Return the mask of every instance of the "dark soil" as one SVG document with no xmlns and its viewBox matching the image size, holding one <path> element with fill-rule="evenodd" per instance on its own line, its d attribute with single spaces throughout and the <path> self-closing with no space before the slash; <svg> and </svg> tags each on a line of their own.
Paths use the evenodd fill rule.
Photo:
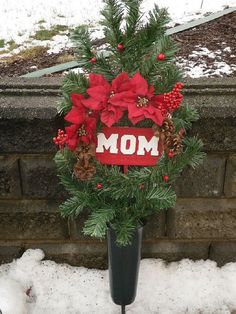
<svg viewBox="0 0 236 314">
<path fill-rule="evenodd" d="M 177 55 L 178 57 L 190 60 L 197 57 L 189 56 L 195 50 L 197 45 L 207 48 L 212 51 L 221 50 L 222 52 L 215 60 L 207 56 L 203 56 L 197 61 L 200 62 L 205 61 L 210 67 L 214 61 L 223 61 L 230 65 L 235 64 L 236 66 L 236 13 L 234 12 L 216 20 L 190 30 L 173 35 L 173 38 L 179 43 L 180 49 Z M 12 60 L 7 62 L 0 59 L 0 76 L 17 76 L 68 61 L 68 60 L 63 61 L 59 57 L 70 55 L 73 59 L 73 49 L 69 49 L 56 54 L 49 54 L 45 51 L 41 53 L 41 54 L 30 59 L 15 56 Z M 103 40 L 98 40 L 95 44 L 99 45 L 103 44 Z M 223 50 L 227 47 L 231 47 L 231 52 Z M 236 71 L 229 75 L 232 76 L 236 76 Z M 55 76 L 61 75 L 60 72 L 52 75 Z"/>
<path fill-rule="evenodd" d="M 229 65 L 236 64 L 236 12 L 234 12 L 212 21 L 190 30 L 186 31 L 173 35 L 173 38 L 179 43 L 180 49 L 177 55 L 178 57 L 182 57 L 190 60 L 196 58 L 190 56 L 193 50 L 197 50 L 196 46 L 200 46 L 205 47 L 212 51 L 221 50 L 222 52 L 215 60 L 206 56 L 202 56 L 200 61 L 204 60 L 210 66 L 215 61 L 221 61 L 225 62 Z M 231 47 L 231 52 L 223 49 L 227 47 Z M 236 76 L 236 71 L 229 76 Z"/>
</svg>

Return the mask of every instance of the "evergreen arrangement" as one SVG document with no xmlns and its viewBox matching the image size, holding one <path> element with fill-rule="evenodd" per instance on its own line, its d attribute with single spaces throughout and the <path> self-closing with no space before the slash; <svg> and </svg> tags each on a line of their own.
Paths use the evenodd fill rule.
<svg viewBox="0 0 236 314">
<path fill-rule="evenodd" d="M 86 211 L 88 216 L 83 229 L 84 234 L 100 238 L 105 237 L 109 225 L 115 230 L 117 243 L 123 246 L 129 244 L 135 229 L 143 224 L 150 215 L 174 206 L 176 199 L 173 183 L 186 166 L 197 167 L 203 160 L 204 154 L 201 150 L 203 145 L 200 139 L 185 135 L 193 122 L 199 118 L 195 109 L 182 104 L 182 86 L 180 73 L 172 61 L 178 48 L 171 38 L 165 35 L 167 24 L 169 20 L 167 11 L 155 5 L 144 19 L 141 9 L 142 0 L 104 0 L 104 8 L 101 14 L 103 18 L 101 22 L 104 28 L 106 51 L 98 51 L 91 40 L 89 29 L 85 26 L 80 26 L 75 30 L 72 38 L 76 44 L 78 60 L 84 70 L 83 74 L 69 73 L 64 80 L 62 88 L 63 99 L 59 106 L 59 113 L 64 115 L 67 125 L 64 130 L 58 130 L 58 135 L 53 139 L 59 149 L 55 156 L 55 160 L 61 182 L 71 196 L 59 207 L 63 217 L 75 217 Z M 154 136 L 158 136 L 163 146 L 163 154 L 155 166 L 149 167 L 130 166 L 126 172 L 121 166 L 100 164 L 96 159 L 96 134 L 104 127 L 118 126 L 153 128 Z"/>
</svg>

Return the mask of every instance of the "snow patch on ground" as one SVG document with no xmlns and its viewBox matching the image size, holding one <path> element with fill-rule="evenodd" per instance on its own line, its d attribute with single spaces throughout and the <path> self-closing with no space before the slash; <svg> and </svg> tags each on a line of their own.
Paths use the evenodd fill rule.
<svg viewBox="0 0 236 314">
<path fill-rule="evenodd" d="M 39 250 L 27 250 L 21 258 L 9 264 L 0 266 L 0 308 L 4 314 L 65 314 L 89 314 L 93 313 L 102 314 L 106 313 L 113 314 L 119 314 L 121 309 L 112 302 L 109 293 L 108 272 L 94 269 L 87 269 L 83 267 L 73 267 L 66 264 L 58 264 L 52 261 L 42 261 L 44 256 L 43 251 Z M 186 259 L 181 261 L 168 264 L 158 259 L 145 259 L 141 261 L 138 293 L 135 302 L 127 307 L 127 314 L 141 314 L 145 313 L 154 314 L 158 313 L 167 314 L 181 314 L 185 313 L 198 314 L 229 314 L 236 309 L 236 263 L 230 263 L 219 269 L 215 262 L 201 260 L 196 262 Z"/>
<path fill-rule="evenodd" d="M 231 53 L 231 47 L 226 47 L 221 50 L 218 49 L 214 51 L 209 50 L 208 48 L 197 45 L 194 51 L 189 55 L 187 59 L 180 57 L 176 58 L 176 63 L 183 71 L 185 77 L 190 77 L 194 78 L 203 77 L 207 77 L 212 76 L 210 77 L 218 76 L 229 75 L 235 71 L 236 71 L 236 64 L 228 64 L 222 60 L 222 55 L 225 53 Z M 210 60 L 210 62 L 206 62 L 207 59 Z M 234 55 L 231 56 L 234 57 Z"/>
<path fill-rule="evenodd" d="M 102 0 L 70 0 L 66 1 L 60 0 L 39 0 L 35 1 L 27 0 L 9 0 L 7 1 L 2 1 L 0 8 L 0 40 L 4 40 L 4 44 L 0 51 L 9 49 L 9 41 L 14 40 L 17 45 L 20 45 L 20 49 L 24 49 L 39 45 L 48 46 L 50 52 L 58 52 L 63 49 L 67 48 L 71 46 L 68 42 L 69 29 L 73 28 L 79 25 L 84 24 L 89 25 L 95 29 L 93 36 L 95 38 L 100 38 L 104 36 L 101 27 L 98 23 L 101 18 L 100 11 L 103 7 Z M 172 19 L 170 26 L 177 24 L 182 24 L 199 18 L 210 12 L 215 12 L 221 10 L 226 6 L 236 6 L 236 0 L 198 0 L 194 1 L 186 0 L 158 0 L 158 6 L 167 8 Z M 59 36 L 55 36 L 50 40 L 36 41 L 32 39 L 36 31 L 43 29 L 49 30 L 56 25 L 64 25 L 68 27 L 67 34 L 60 32 Z M 148 11 L 151 10 L 156 2 L 155 0 L 144 0 L 142 7 L 144 14 L 144 20 Z M 19 49 L 14 50 L 10 54 L 18 53 Z"/>
</svg>

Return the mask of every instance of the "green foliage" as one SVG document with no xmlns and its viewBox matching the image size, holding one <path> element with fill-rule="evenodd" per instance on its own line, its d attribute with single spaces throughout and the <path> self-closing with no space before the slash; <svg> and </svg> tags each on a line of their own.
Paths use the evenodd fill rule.
<svg viewBox="0 0 236 314">
<path fill-rule="evenodd" d="M 88 81 L 87 77 L 81 74 L 76 74 L 72 72 L 68 72 L 70 73 L 64 78 L 63 83 L 61 90 L 62 90 L 63 99 L 59 102 L 58 107 L 58 113 L 62 115 L 63 113 L 64 115 L 68 112 L 69 112 L 72 106 L 72 101 L 71 103 L 70 95 L 73 93 L 80 93 L 85 94 L 88 87 Z"/>
<path fill-rule="evenodd" d="M 181 130 L 179 129 L 183 128 L 187 130 L 191 128 L 192 127 L 192 123 L 198 120 L 199 119 L 199 115 L 196 109 L 187 105 L 182 105 L 173 115 L 173 119 L 176 130 Z"/>
<path fill-rule="evenodd" d="M 172 185 L 186 166 L 196 168 L 203 160 L 205 155 L 202 151 L 203 143 L 195 137 L 186 137 L 183 141 L 183 152 L 173 158 L 169 158 L 164 153 L 155 167 L 129 167 L 128 173 L 124 174 L 121 166 L 107 166 L 95 161 L 96 173 L 89 181 L 80 181 L 73 175 L 76 159 L 73 153 L 66 148 L 58 152 L 55 157 L 60 180 L 70 195 L 69 199 L 60 206 L 60 211 L 64 217 L 75 217 L 85 211 L 89 215 L 83 230 L 85 234 L 96 237 L 103 238 L 109 224 L 115 231 L 118 245 L 126 245 L 130 243 L 134 230 L 141 225 L 151 215 L 157 213 L 162 209 L 168 209 L 175 205 L 176 195 Z M 124 70 L 131 76 L 138 71 L 144 76 L 148 83 L 154 85 L 156 94 L 162 94 L 171 90 L 176 82 L 180 81 L 182 75 L 172 62 L 174 55 L 178 48 L 171 38 L 165 35 L 166 27 L 169 17 L 166 9 L 159 9 L 156 4 L 153 10 L 148 13 L 145 24 L 141 21 L 143 17 L 140 7 L 142 0 L 104 0 L 104 8 L 102 12 L 105 40 L 108 45 L 108 53 L 99 53 L 93 45 L 88 27 L 84 25 L 77 28 L 74 32 L 72 38 L 77 48 L 78 63 L 83 66 L 85 74 L 90 72 L 103 74 L 109 82 Z M 64 79 L 62 89 L 63 100 L 58 107 L 59 113 L 64 115 L 71 109 L 72 105 L 70 97 L 71 93 L 82 93 L 86 98 L 86 91 L 89 85 L 87 75 L 70 72 Z M 187 105 L 183 105 L 173 113 L 173 121 L 177 132 L 182 128 L 189 129 L 198 118 L 196 110 Z M 151 127 L 153 122 L 147 119 L 135 125 L 139 127 Z M 126 115 L 118 125 L 132 126 Z M 161 61 L 157 60 L 158 53 L 165 53 L 165 58 Z M 124 48 L 121 52 L 117 48 L 117 44 L 122 44 Z M 168 183 L 163 180 L 163 176 L 168 176 Z M 96 62 L 91 62 L 92 57 L 96 57 Z M 103 188 L 97 188 L 98 183 Z"/>
</svg>

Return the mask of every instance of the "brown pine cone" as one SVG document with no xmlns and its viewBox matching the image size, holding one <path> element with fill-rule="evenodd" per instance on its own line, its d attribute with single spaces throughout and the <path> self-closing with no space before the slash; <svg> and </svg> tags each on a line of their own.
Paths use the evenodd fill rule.
<svg viewBox="0 0 236 314">
<path fill-rule="evenodd" d="M 159 126 L 154 124 L 152 128 L 154 132 L 154 135 L 158 137 L 165 138 L 169 137 L 169 136 L 175 132 L 175 128 L 173 122 L 170 118 L 166 118 L 163 122 L 162 126 Z"/>
<path fill-rule="evenodd" d="M 82 143 L 80 143 L 78 147 L 75 150 L 75 154 L 78 160 L 79 159 L 81 161 L 85 160 L 89 160 L 91 158 L 95 156 L 95 144 L 93 143 L 88 144 Z"/>
<path fill-rule="evenodd" d="M 174 123 L 173 122 L 171 118 L 166 118 L 163 122 L 162 127 L 161 125 L 162 132 L 166 133 L 167 132 L 174 133 L 175 131 Z"/>
<path fill-rule="evenodd" d="M 164 143 L 164 150 L 168 153 L 169 151 L 173 151 L 176 155 L 177 154 L 181 153 L 183 149 L 182 140 L 181 136 L 177 134 L 173 134 L 166 139 Z"/>
<path fill-rule="evenodd" d="M 95 166 L 91 164 L 85 165 L 79 162 L 77 162 L 74 167 L 74 175 L 79 179 L 82 181 L 86 181 L 91 179 L 96 172 L 96 168 Z"/>
</svg>

